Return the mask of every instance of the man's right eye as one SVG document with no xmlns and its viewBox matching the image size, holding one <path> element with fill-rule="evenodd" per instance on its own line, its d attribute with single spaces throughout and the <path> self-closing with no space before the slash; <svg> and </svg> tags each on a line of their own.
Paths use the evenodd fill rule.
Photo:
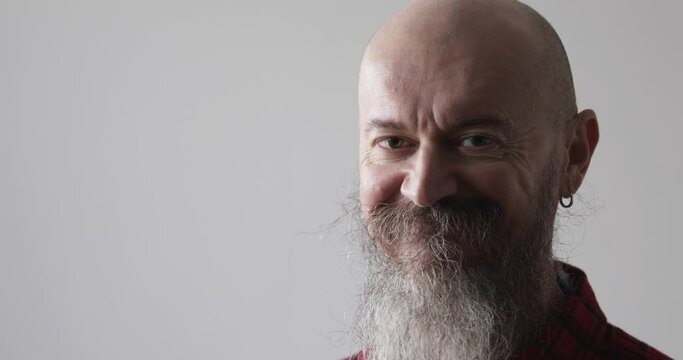
<svg viewBox="0 0 683 360">
<path fill-rule="evenodd" d="M 398 137 L 386 137 L 388 138 L 381 139 L 377 144 L 381 147 L 387 149 L 398 149 L 403 148 L 409 146 L 409 143 L 405 140 Z"/>
</svg>

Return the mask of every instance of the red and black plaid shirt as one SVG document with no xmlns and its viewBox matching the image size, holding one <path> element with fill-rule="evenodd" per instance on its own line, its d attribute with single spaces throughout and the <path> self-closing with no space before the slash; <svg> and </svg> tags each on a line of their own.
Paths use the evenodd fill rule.
<svg viewBox="0 0 683 360">
<path fill-rule="evenodd" d="M 584 272 L 568 264 L 557 263 L 561 269 L 559 279 L 565 293 L 565 300 L 561 314 L 546 323 L 541 337 L 528 344 L 524 345 L 521 350 L 517 352 L 513 359 L 626 359 L 672 359 L 657 350 L 631 336 L 619 328 L 609 323 L 598 304 L 593 291 Z M 365 360 L 363 353 L 359 353 L 346 360 Z"/>
</svg>

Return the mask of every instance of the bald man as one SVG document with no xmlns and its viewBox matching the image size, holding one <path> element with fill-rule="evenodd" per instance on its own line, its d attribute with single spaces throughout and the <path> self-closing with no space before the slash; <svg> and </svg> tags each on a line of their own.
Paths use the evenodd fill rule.
<svg viewBox="0 0 683 360">
<path fill-rule="evenodd" d="M 354 330 L 363 350 L 352 359 L 401 360 L 544 358 L 563 359 L 664 359 L 669 358 L 609 323 L 598 305 L 583 271 L 553 259 L 552 248 L 553 226 L 558 205 L 569 207 L 584 178 L 599 138 L 597 116 L 592 110 L 577 111 L 571 72 L 563 46 L 553 28 L 536 11 L 516 1 L 417 0 L 389 20 L 371 39 L 362 61 L 359 86 L 360 167 L 359 210 L 366 234 L 362 244 L 370 266 Z"/>
</svg>

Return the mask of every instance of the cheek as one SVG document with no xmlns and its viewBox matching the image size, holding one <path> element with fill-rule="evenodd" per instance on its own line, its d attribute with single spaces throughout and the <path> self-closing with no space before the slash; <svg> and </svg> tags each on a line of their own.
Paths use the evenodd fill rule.
<svg viewBox="0 0 683 360">
<path fill-rule="evenodd" d="M 382 203 L 388 203 L 396 200 L 400 195 L 400 190 L 405 174 L 401 169 L 388 165 L 367 165 L 360 168 L 360 177 L 359 192 L 362 214 L 365 216 L 369 210 Z"/>
<path fill-rule="evenodd" d="M 522 217 L 527 216 L 531 198 L 528 198 L 529 190 L 526 186 L 527 182 L 522 174 L 513 167 L 508 164 L 502 163 L 493 163 L 489 164 L 480 164 L 464 170 L 461 174 L 461 192 L 472 191 L 474 196 L 481 196 L 496 202 L 502 209 L 504 216 L 504 220 L 506 224 L 513 224 Z"/>
</svg>

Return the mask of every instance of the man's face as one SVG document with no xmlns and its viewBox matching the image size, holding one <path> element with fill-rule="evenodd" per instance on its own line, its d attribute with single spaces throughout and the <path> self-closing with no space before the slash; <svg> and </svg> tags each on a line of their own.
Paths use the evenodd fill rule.
<svg viewBox="0 0 683 360">
<path fill-rule="evenodd" d="M 550 273 L 552 227 L 558 196 L 556 147 L 552 122 L 541 114 L 541 101 L 532 93 L 533 73 L 524 62 L 514 62 L 514 45 L 507 49 L 494 48 L 499 57 L 462 47 L 444 55 L 441 49 L 422 49 L 421 58 L 403 59 L 391 49 L 368 55 L 362 67 L 359 92 L 360 117 L 360 206 L 369 241 L 365 242 L 371 265 L 357 322 L 357 331 L 376 359 L 454 358 L 490 358 L 481 354 L 506 355 L 523 334 L 525 328 L 546 311 L 548 295 L 556 285 Z M 449 340 L 435 346 L 430 333 Z"/>
<path fill-rule="evenodd" d="M 436 60 L 404 61 L 370 60 L 363 66 L 359 90 L 360 120 L 360 197 L 363 218 L 367 220 L 379 209 L 403 202 L 421 208 L 434 206 L 445 200 L 460 202 L 484 202 L 496 206 L 502 215 L 494 229 L 497 239 L 510 243 L 498 245 L 505 248 L 523 246 L 523 238 L 538 216 L 538 208 L 549 209 L 543 216 L 553 217 L 559 191 L 552 175 L 554 158 L 555 135 L 551 119 L 546 119 L 541 111 L 540 95 L 530 92 L 531 75 L 524 75 L 524 65 L 515 63 L 511 48 L 495 50 L 512 52 L 507 60 L 482 60 L 482 54 L 464 50 L 455 51 L 447 56 L 435 56 Z M 388 256 L 397 261 L 429 261 L 419 242 L 406 242 L 399 239 L 387 239 L 369 229 L 373 238 Z M 467 264 L 486 262 L 485 255 L 464 248 L 463 261 Z M 467 243 L 468 239 L 447 239 L 451 241 Z M 397 58 L 381 53 L 379 58 Z"/>
<path fill-rule="evenodd" d="M 557 119 L 555 113 L 574 113 L 572 88 L 567 88 L 567 74 L 556 72 L 563 59 L 561 46 L 550 45 L 545 29 L 518 2 L 502 1 L 415 1 L 406 10 L 398 13 L 374 36 L 364 55 L 359 84 L 360 170 L 360 209 L 365 228 L 361 243 L 369 264 L 354 330 L 372 360 L 421 359 L 478 359 L 507 358 L 552 312 L 562 295 L 556 280 L 551 246 L 554 220 L 560 194 L 569 195 L 578 189 L 598 139 L 597 121 L 592 111 L 581 112 L 572 119 Z"/>
</svg>

